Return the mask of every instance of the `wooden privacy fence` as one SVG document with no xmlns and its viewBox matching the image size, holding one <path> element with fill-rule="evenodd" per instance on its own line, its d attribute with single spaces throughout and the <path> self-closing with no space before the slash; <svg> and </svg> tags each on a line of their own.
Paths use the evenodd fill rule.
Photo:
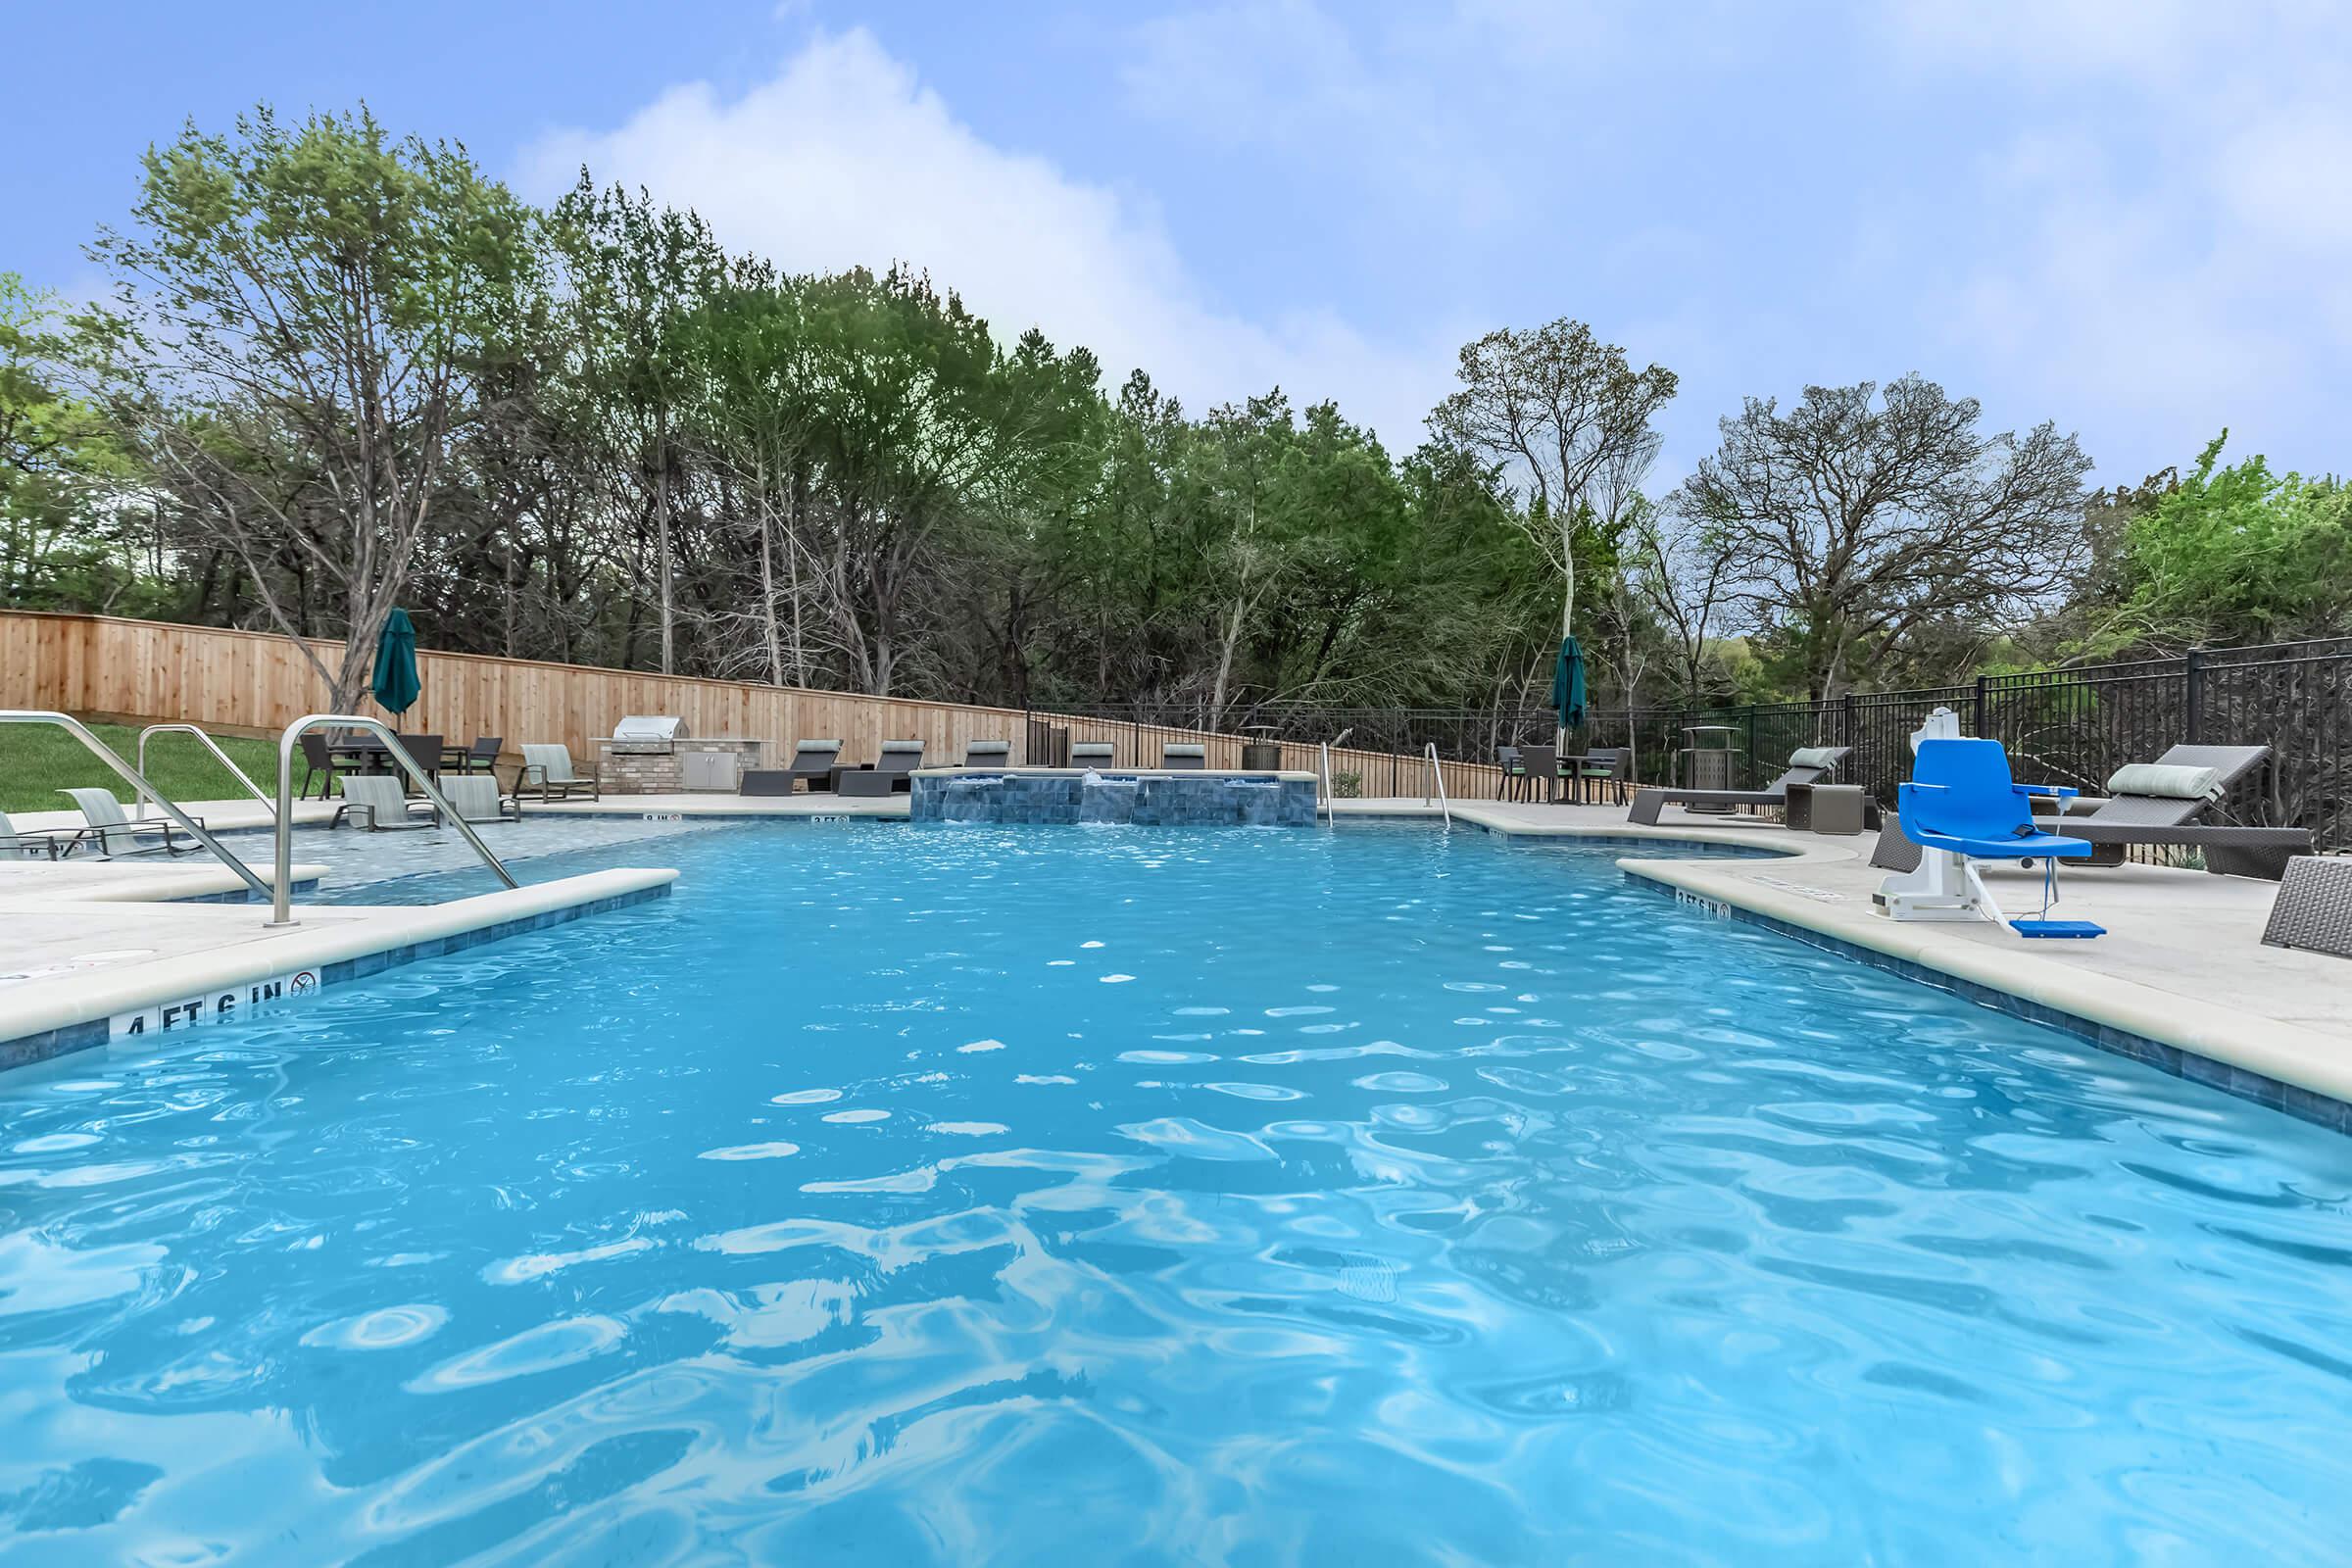
<svg viewBox="0 0 2352 1568">
<path fill-rule="evenodd" d="M 1070 742 L 1110 741 L 1119 766 L 1154 766 L 1167 744 L 1202 744 L 1209 768 L 1240 766 L 1244 737 L 1103 719 L 646 673 L 419 650 L 421 696 L 396 726 L 411 733 L 440 733 L 455 743 L 489 734 L 502 735 L 512 756 L 523 742 L 561 741 L 585 760 L 624 714 L 675 714 L 693 736 L 767 739 L 785 756 L 797 738 L 841 739 L 846 760 L 872 760 L 884 739 L 920 739 L 929 760 L 953 764 L 972 740 L 1006 740 L 1025 761 L 1034 727 L 1066 732 Z M 89 717 L 132 722 L 184 721 L 222 731 L 271 735 L 326 702 L 319 680 L 293 641 L 280 635 L 97 615 L 0 611 L 0 706 L 59 710 Z M 1332 769 L 1371 780 L 1401 776 L 1408 794 L 1425 788 L 1425 770 L 1381 752 L 1343 749 L 1332 752 Z M 1492 763 L 1442 760 L 1446 791 L 1458 800 L 1493 797 L 1499 775 Z M 1283 766 L 1311 772 L 1319 765 L 1313 744 L 1285 743 Z M 330 666 L 341 658 L 341 644 L 315 642 Z"/>
</svg>

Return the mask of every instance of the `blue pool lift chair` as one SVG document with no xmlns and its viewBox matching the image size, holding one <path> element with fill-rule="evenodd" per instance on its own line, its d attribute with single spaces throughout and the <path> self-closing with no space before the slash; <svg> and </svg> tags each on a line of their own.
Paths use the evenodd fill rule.
<svg viewBox="0 0 2352 1568">
<path fill-rule="evenodd" d="M 2015 784 L 2001 743 L 1987 739 L 1930 737 L 1919 742 L 1912 780 L 1898 787 L 1898 818 L 1903 834 L 1922 849 L 1919 867 L 1886 877 L 1874 900 L 1891 919 L 1911 921 L 1991 920 L 2030 936 L 2096 936 L 2100 928 L 2086 922 L 2036 920 L 2007 921 L 1977 869 L 1977 860 L 2046 860 L 2088 858 L 2093 851 L 2089 842 L 2044 831 L 2034 821 L 2030 803 L 2035 796 L 2064 800 L 2079 793 L 2070 787 Z"/>
</svg>

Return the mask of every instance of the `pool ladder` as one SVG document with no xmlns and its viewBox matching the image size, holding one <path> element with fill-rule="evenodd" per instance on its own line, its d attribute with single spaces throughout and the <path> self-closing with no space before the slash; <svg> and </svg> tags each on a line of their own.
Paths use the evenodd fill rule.
<svg viewBox="0 0 2352 1568">
<path fill-rule="evenodd" d="M 44 723 L 63 728 L 132 787 L 137 802 L 153 801 L 170 820 L 187 831 L 193 839 L 236 874 L 259 899 L 271 900 L 273 892 L 244 861 L 223 849 L 215 837 L 153 785 L 141 769 L 125 761 L 80 721 L 59 710 L 0 710 L 0 722 Z M 286 898 L 281 865 L 279 886 L 273 896 L 280 901 Z M 106 847 L 102 833 L 99 845 Z"/>
<path fill-rule="evenodd" d="M 1451 823 L 1450 809 L 1438 751 L 1433 740 L 1425 745 L 1425 756 L 1428 767 L 1423 805 L 1431 805 L 1432 793 L 1440 808 L 1446 825 L 1449 830 Z"/>
<path fill-rule="evenodd" d="M 295 925 L 290 902 L 293 760 L 299 738 L 312 729 L 332 726 L 368 731 L 383 741 L 390 760 L 409 775 L 443 820 L 453 823 L 508 890 L 519 885 L 467 821 L 454 809 L 390 728 L 377 720 L 358 715 L 312 713 L 286 726 L 279 739 L 279 761 L 275 806 L 273 897 L 270 929 Z"/>
</svg>

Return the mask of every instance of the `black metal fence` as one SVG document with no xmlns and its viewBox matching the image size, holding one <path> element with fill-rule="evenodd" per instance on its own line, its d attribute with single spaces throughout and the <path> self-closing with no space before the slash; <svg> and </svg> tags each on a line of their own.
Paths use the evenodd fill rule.
<svg viewBox="0 0 2352 1568">
<path fill-rule="evenodd" d="M 1642 782 L 1675 783 L 1687 729 L 1707 724 L 1731 729 L 1741 785 L 1752 788 L 1780 772 L 1797 747 L 1835 744 L 1854 749 L 1844 781 L 1864 784 L 1886 803 L 1909 772 L 1911 736 L 1935 708 L 1950 708 L 1966 733 L 2001 739 L 2019 778 L 2099 792 L 2114 769 L 2129 761 L 2149 761 L 2179 743 L 2269 745 L 2277 765 L 2244 785 L 2225 808 L 2233 821 L 2309 827 L 2325 850 L 2352 850 L 2352 637 L 2223 650 L 2193 650 L 2182 657 L 1980 676 L 1968 684 L 1843 696 L 1835 700 L 1715 708 L 1594 708 L 1575 740 L 1586 748 L 1632 746 Z M 1549 710 L 1394 710 L 1270 703 L 1234 712 L 1224 727 L 1239 734 L 1291 743 L 1324 742 L 1391 754 L 1394 777 L 1364 776 L 1365 794 L 1418 793 L 1420 757 L 1430 743 L 1451 761 L 1491 761 L 1499 745 L 1550 741 L 1556 719 Z M 1172 710 L 1075 706 L 1056 710 L 1119 722 L 1183 726 L 1198 720 Z"/>
</svg>

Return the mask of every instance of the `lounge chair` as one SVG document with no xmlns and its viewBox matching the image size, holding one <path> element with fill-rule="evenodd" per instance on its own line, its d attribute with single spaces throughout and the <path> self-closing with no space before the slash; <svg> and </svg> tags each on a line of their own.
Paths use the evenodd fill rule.
<svg viewBox="0 0 2352 1568">
<path fill-rule="evenodd" d="M 2076 797 L 2065 802 L 2058 831 L 2093 845 L 2085 864 L 2098 868 L 2122 864 L 2133 845 L 2197 849 L 2210 872 L 2279 881 L 2291 857 L 2313 853 L 2312 834 L 2304 828 L 2240 826 L 2201 820 L 2234 785 L 2269 762 L 2270 747 L 2179 745 L 2165 752 L 2155 764 L 2130 764 L 2109 776 L 2107 798 Z M 1884 827 L 1871 863 L 1886 868 L 1907 871 L 1918 864 L 1917 850 L 1892 822 Z M 2035 804 L 2045 811 L 2061 809 L 2046 799 Z"/>
<path fill-rule="evenodd" d="M 1001 767 L 1009 766 L 1010 746 L 1007 740 L 973 740 L 966 744 L 961 765 L 967 767 Z"/>
<path fill-rule="evenodd" d="M 110 858 L 160 850 L 173 857 L 183 852 L 183 847 L 174 841 L 175 824 L 169 818 L 130 818 L 113 794 L 102 788 L 71 788 L 60 791 L 73 799 L 87 825 L 81 837 L 95 843 L 103 856 Z M 160 842 L 141 844 L 140 837 L 151 834 L 161 834 Z M 202 817 L 193 817 L 198 826 L 204 826 Z"/>
<path fill-rule="evenodd" d="M 414 816 L 401 778 L 388 774 L 357 774 L 344 776 L 344 797 L 329 822 L 329 829 L 342 825 L 346 818 L 371 831 L 419 829 L 437 825 L 431 821 Z"/>
<path fill-rule="evenodd" d="M 577 769 L 565 746 L 560 743 L 525 743 L 521 748 L 524 760 L 514 793 L 517 802 L 529 791 L 541 802 L 601 799 L 601 789 L 594 769 Z"/>
<path fill-rule="evenodd" d="M 1069 747 L 1069 762 L 1073 768 L 1098 768 L 1114 765 L 1115 752 L 1113 743 L 1101 741 L 1075 742 Z"/>
<path fill-rule="evenodd" d="M 919 740 L 890 740 L 882 743 L 878 760 L 873 771 L 888 780 L 887 790 L 876 793 L 901 792 L 910 790 L 910 774 L 920 763 L 925 744 Z"/>
<path fill-rule="evenodd" d="M 1938 738 L 1923 741 L 1916 756 L 1914 780 L 1898 786 L 1898 821 L 1905 836 L 1923 851 L 1919 867 L 1886 877 L 1873 902 L 1890 918 L 1900 921 L 1986 920 L 2011 925 L 2025 935 L 2098 935 L 2088 922 L 2008 921 L 1981 877 L 1976 860 L 2030 858 L 2048 861 L 2088 858 L 2092 847 L 2082 839 L 2047 832 L 2035 823 L 2029 802 L 2037 797 L 2062 801 L 2077 794 L 2070 787 L 2016 784 L 1999 741 Z"/>
<path fill-rule="evenodd" d="M 795 755 L 787 770 L 787 794 L 792 782 L 806 782 L 812 793 L 820 788 L 829 789 L 833 770 L 839 765 L 843 743 L 839 740 L 801 740 L 796 743 Z"/>
<path fill-rule="evenodd" d="M 457 815 L 468 822 L 520 820 L 520 801 L 502 795 L 495 776 L 477 773 L 459 774 L 454 772 L 438 781 L 438 788 Z M 434 819 L 440 820 L 437 808 Z"/>
<path fill-rule="evenodd" d="M 1205 768 L 1205 746 L 1198 744 L 1174 744 L 1164 747 L 1162 768 L 1168 770 L 1201 770 Z"/>
<path fill-rule="evenodd" d="M 1851 757 L 1851 747 L 1802 747 L 1791 753 L 1787 770 L 1760 790 L 1748 791 L 1643 787 L 1635 792 L 1628 821 L 1654 826 L 1664 805 L 1774 808 L 1786 808 L 1786 793 L 1788 785 L 1826 782 L 1833 778 Z"/>
<path fill-rule="evenodd" d="M 88 829 L 21 829 L 16 827 L 5 812 L 0 812 L 0 858 L 43 858 L 54 859 L 85 841 Z"/>
</svg>

